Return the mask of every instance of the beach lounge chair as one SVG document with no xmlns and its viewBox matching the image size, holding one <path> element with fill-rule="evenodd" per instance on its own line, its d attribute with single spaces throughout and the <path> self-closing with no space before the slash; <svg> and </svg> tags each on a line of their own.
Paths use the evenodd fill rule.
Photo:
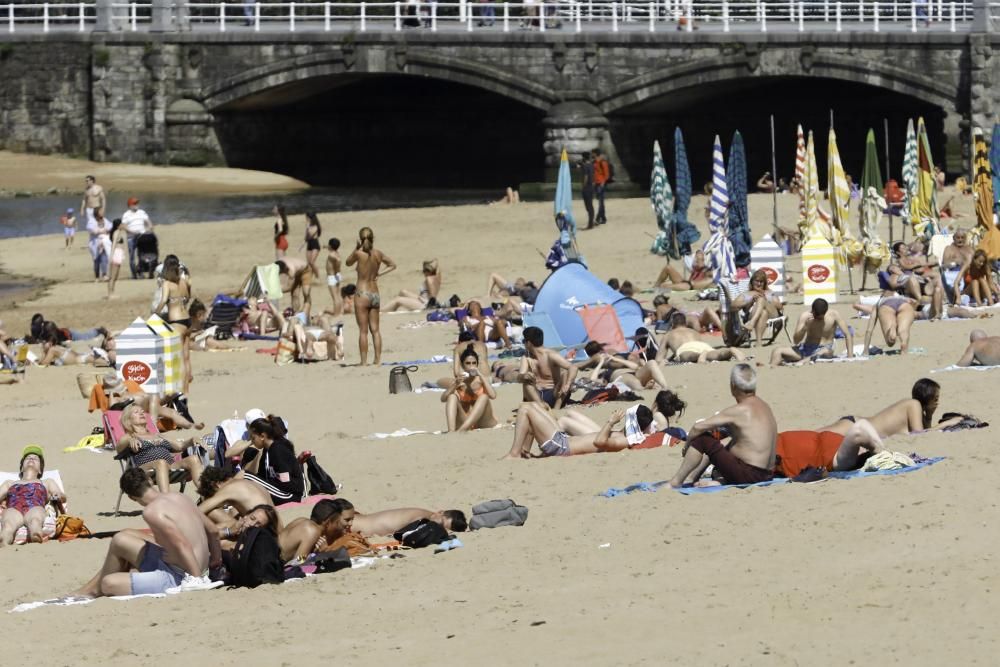
<svg viewBox="0 0 1000 667">
<path fill-rule="evenodd" d="M 117 451 L 117 444 L 124 435 L 124 430 L 121 425 L 121 419 L 122 411 L 109 410 L 103 414 L 103 422 L 106 447 L 114 447 Z M 190 477 L 186 470 L 173 468 L 170 472 L 170 484 L 180 484 L 180 490 L 182 494 Z M 119 462 L 121 474 L 135 466 L 134 460 L 130 452 L 126 451 L 113 457 Z M 147 428 L 151 434 L 158 434 L 159 432 L 151 417 L 147 414 Z M 120 513 L 120 506 L 123 492 L 119 489 L 114 511 L 116 518 Z M 154 472 L 149 472 L 150 479 L 154 478 Z"/>
<path fill-rule="evenodd" d="M 216 296 L 212 303 L 212 307 L 207 319 L 206 328 L 215 326 L 224 331 L 231 332 L 235 329 L 242 313 L 242 309 L 247 305 L 246 299 L 234 299 L 221 294 Z"/>
<path fill-rule="evenodd" d="M 582 320 L 589 339 L 603 344 L 606 350 L 611 350 L 617 353 L 628 353 L 629 345 L 624 336 L 618 316 L 613 306 L 606 305 L 597 305 L 583 306 L 576 311 Z"/>
<path fill-rule="evenodd" d="M 50 500 L 46 507 L 46 517 L 43 522 L 43 534 L 51 538 L 55 535 L 57 517 L 61 514 L 66 514 L 66 509 L 63 503 L 56 500 Z M 46 470 L 41 477 L 42 480 L 53 480 L 65 494 L 65 486 L 61 478 L 59 470 Z M 20 479 L 19 473 L 0 471 L 0 484 L 9 481 L 13 482 Z M 27 540 L 27 528 L 22 526 L 15 534 L 14 544 L 24 544 Z"/>
<path fill-rule="evenodd" d="M 753 334 L 741 325 L 749 318 L 750 307 L 733 312 L 730 305 L 735 298 L 749 290 L 749 278 L 739 280 L 734 282 L 724 278 L 719 281 L 720 317 L 723 323 L 723 339 L 726 346 L 731 347 L 739 347 L 749 344 Z M 765 344 L 770 345 L 784 328 L 786 315 L 768 319 L 767 323 L 770 328 L 770 336 Z"/>
</svg>

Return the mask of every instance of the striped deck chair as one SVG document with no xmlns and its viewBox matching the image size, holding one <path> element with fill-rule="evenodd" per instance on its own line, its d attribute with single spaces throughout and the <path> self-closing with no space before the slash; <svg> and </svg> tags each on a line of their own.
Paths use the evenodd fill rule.
<svg viewBox="0 0 1000 667">
<path fill-rule="evenodd" d="M 523 323 L 525 328 L 533 326 L 542 329 L 545 347 L 559 352 L 562 356 L 574 359 L 585 359 L 586 355 L 583 351 L 583 344 L 570 346 L 565 345 L 548 314 L 541 312 L 524 312 L 523 317 Z"/>
<path fill-rule="evenodd" d="M 581 317 L 589 339 L 601 343 L 606 349 L 619 353 L 626 353 L 630 350 L 617 315 L 612 305 L 591 305 L 581 307 L 576 311 Z"/>
<path fill-rule="evenodd" d="M 749 290 L 750 278 L 734 281 L 724 278 L 719 281 L 720 292 L 719 296 L 720 308 L 720 317 L 723 323 L 723 339 L 726 346 L 731 347 L 739 347 L 749 344 L 753 333 L 742 326 L 749 315 L 749 308 L 745 308 L 736 312 L 731 312 L 730 304 L 736 298 Z M 786 317 L 782 315 L 768 320 L 767 324 L 770 328 L 770 337 L 765 344 L 770 345 L 784 328 Z"/>
<path fill-rule="evenodd" d="M 122 411 L 114 410 L 109 410 L 102 415 L 105 439 L 105 446 L 112 445 L 117 450 L 117 444 L 124 435 L 124 430 L 121 424 Z M 170 472 L 170 484 L 180 483 L 180 492 L 184 492 L 190 474 L 184 469 L 172 468 Z M 134 460 L 129 450 L 118 454 L 114 457 L 120 464 L 121 473 L 135 466 Z M 147 429 L 150 434 L 158 434 L 159 432 L 152 420 L 151 416 L 147 414 Z M 114 516 L 118 517 L 123 493 L 120 488 L 114 510 Z M 155 476 L 153 472 L 148 472 L 151 479 Z"/>
</svg>

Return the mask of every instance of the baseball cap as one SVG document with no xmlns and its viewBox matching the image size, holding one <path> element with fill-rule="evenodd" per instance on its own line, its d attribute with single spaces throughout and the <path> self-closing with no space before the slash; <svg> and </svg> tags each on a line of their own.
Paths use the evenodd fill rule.
<svg viewBox="0 0 1000 667">
<path fill-rule="evenodd" d="M 131 207 L 132 206 L 136 205 L 139 203 L 139 199 L 134 197 L 132 197 L 127 200 L 127 206 Z"/>
<path fill-rule="evenodd" d="M 74 213 L 74 209 L 72 208 L 68 208 L 66 211 L 67 214 L 72 214 Z"/>
<path fill-rule="evenodd" d="M 268 416 L 266 414 L 263 410 L 256 408 L 247 411 L 245 415 L 245 421 L 247 425 L 248 425 L 259 419 L 264 419 Z"/>
</svg>

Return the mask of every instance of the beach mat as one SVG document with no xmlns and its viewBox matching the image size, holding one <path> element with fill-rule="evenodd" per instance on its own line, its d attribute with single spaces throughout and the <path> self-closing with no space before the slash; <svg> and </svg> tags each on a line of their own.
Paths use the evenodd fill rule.
<svg viewBox="0 0 1000 667">
<path fill-rule="evenodd" d="M 860 470 L 831 472 L 826 479 L 854 479 L 866 477 L 904 474 L 941 462 L 946 457 L 936 457 L 922 460 L 913 466 L 892 470 L 865 472 Z M 776 478 L 769 481 L 747 485 L 729 485 L 702 487 L 685 487 L 675 490 L 685 495 L 712 493 L 727 490 L 780 485 L 792 482 L 790 478 Z M 610 498 L 626 495 L 639 491 L 655 492 L 665 487 L 669 488 L 667 480 L 656 482 L 642 482 L 621 488 L 611 488 L 598 495 Z"/>
<path fill-rule="evenodd" d="M 938 369 L 932 369 L 929 373 L 934 373 L 954 371 L 989 371 L 1000 367 L 1000 366 L 960 366 L 953 364 L 946 367 Z"/>
</svg>

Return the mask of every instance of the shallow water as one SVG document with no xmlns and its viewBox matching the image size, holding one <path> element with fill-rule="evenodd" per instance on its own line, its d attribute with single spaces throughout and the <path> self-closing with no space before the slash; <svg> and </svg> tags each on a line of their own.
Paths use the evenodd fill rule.
<svg viewBox="0 0 1000 667">
<path fill-rule="evenodd" d="M 141 206 L 156 225 L 184 222 L 199 222 L 270 216 L 274 203 L 282 202 L 290 215 L 300 215 L 308 210 L 325 211 L 352 211 L 393 208 L 408 208 L 482 203 L 498 197 L 499 193 L 475 190 L 372 188 L 313 188 L 302 192 L 271 194 L 185 195 L 175 194 L 146 194 L 130 192 L 113 192 L 108 195 L 108 219 L 119 217 L 126 209 L 127 197 L 138 196 Z M 0 238 L 60 233 L 59 217 L 68 208 L 78 208 L 81 199 L 80 195 L 54 195 L 0 200 Z M 84 226 L 78 210 L 78 235 Z"/>
</svg>

